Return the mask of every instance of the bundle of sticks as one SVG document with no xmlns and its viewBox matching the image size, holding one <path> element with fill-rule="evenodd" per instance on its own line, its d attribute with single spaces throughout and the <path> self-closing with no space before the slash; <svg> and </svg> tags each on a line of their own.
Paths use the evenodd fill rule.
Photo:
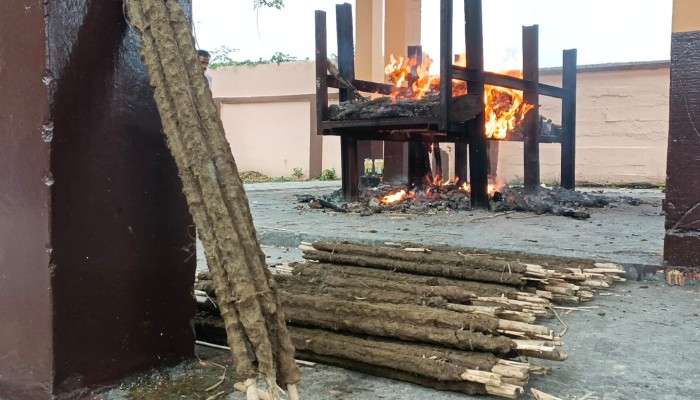
<svg viewBox="0 0 700 400">
<path fill-rule="evenodd" d="M 421 246 L 375 246 L 356 243 L 322 241 L 301 246 L 306 262 L 273 267 L 274 278 L 290 328 L 292 339 L 297 351 L 296 357 L 358 370 L 380 376 L 407 381 L 438 389 L 474 394 L 487 394 L 508 398 L 518 398 L 532 373 L 540 373 L 545 370 L 524 360 L 531 357 L 563 362 L 566 358 L 560 335 L 536 320 L 552 315 L 554 303 L 591 300 L 595 289 L 618 281 L 624 270 L 613 264 L 597 265 L 591 261 L 544 262 L 532 259 L 522 261 L 509 255 L 453 249 L 431 249 Z M 202 313 L 196 323 L 199 333 L 216 340 L 217 320 L 208 313 Z M 206 275 L 200 275 L 196 286 L 203 293 L 213 293 Z"/>
<path fill-rule="evenodd" d="M 140 35 L 142 60 L 149 74 L 167 143 L 177 166 L 184 194 L 206 252 L 207 260 L 227 342 L 236 361 L 235 372 L 236 388 L 246 393 L 248 400 L 261 399 L 256 379 L 262 375 L 267 386 L 264 396 L 273 400 L 279 398 L 278 387 L 286 387 L 291 399 L 299 399 L 296 385 L 300 376 L 294 357 L 294 348 L 279 301 L 264 261 L 264 255 L 257 241 L 248 203 L 240 178 L 203 70 L 197 59 L 191 25 L 177 0 L 126 0 L 125 4 L 129 23 Z"/>
</svg>

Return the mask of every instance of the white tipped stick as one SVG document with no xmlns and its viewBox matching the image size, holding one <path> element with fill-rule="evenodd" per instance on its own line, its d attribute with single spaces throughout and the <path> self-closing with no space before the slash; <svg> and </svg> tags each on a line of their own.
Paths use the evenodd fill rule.
<svg viewBox="0 0 700 400">
<path fill-rule="evenodd" d="M 596 263 L 594 264 L 595 268 L 601 268 L 610 269 L 623 270 L 623 268 L 620 264 L 612 263 Z"/>
<path fill-rule="evenodd" d="M 297 248 L 303 251 L 314 251 L 316 250 L 313 246 L 305 244 L 300 244 Z"/>
<path fill-rule="evenodd" d="M 503 377 L 514 378 L 518 379 L 527 380 L 529 376 L 529 366 L 522 366 L 508 365 L 498 363 L 490 371 Z"/>
<path fill-rule="evenodd" d="M 291 385 L 287 385 L 287 389 L 288 397 L 289 400 L 299 400 L 300 398 L 297 385 L 295 384 L 289 384 Z"/>
<path fill-rule="evenodd" d="M 553 396 L 533 388 L 531 388 L 531 392 L 535 400 L 561 400 L 560 398 Z"/>
<path fill-rule="evenodd" d="M 466 381 L 474 382 L 489 385 L 497 386 L 502 385 L 502 382 L 499 375 L 491 372 L 475 370 L 467 370 L 461 374 L 461 378 Z"/>
<path fill-rule="evenodd" d="M 269 396 L 265 393 L 262 397 L 257 385 L 256 380 L 251 378 L 243 382 L 239 382 L 234 384 L 234 388 L 239 391 L 246 393 L 246 400 L 269 400 Z"/>
<path fill-rule="evenodd" d="M 505 383 L 504 384 L 492 386 L 493 385 L 486 385 L 486 389 L 487 393 L 496 396 L 509 399 L 518 399 L 523 391 L 523 387 Z"/>
<path fill-rule="evenodd" d="M 552 336 L 552 330 L 544 326 L 538 325 L 529 324 L 510 320 L 500 319 L 498 321 L 498 328 L 504 330 L 514 331 L 521 332 L 532 335 L 539 335 L 548 337 Z"/>
<path fill-rule="evenodd" d="M 402 250 L 409 252 L 428 253 L 432 252 L 429 249 L 425 248 L 405 248 Z"/>
</svg>

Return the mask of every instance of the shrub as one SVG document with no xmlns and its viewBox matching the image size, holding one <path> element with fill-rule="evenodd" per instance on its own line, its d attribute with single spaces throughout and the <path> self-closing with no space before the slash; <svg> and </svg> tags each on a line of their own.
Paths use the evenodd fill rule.
<svg viewBox="0 0 700 400">
<path fill-rule="evenodd" d="M 337 180 L 338 178 L 335 168 L 332 168 L 328 169 L 323 169 L 319 178 L 320 180 L 325 181 Z"/>
</svg>

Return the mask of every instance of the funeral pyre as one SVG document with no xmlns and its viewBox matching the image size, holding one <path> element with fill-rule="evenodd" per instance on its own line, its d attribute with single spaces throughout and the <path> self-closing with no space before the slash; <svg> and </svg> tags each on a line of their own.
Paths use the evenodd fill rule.
<svg viewBox="0 0 700 400">
<path fill-rule="evenodd" d="M 336 121 L 343 120 L 372 119 L 406 117 L 438 117 L 440 113 L 439 94 L 441 76 L 429 74 L 433 61 L 428 54 L 405 57 L 397 57 L 392 54 L 385 68 L 385 75 L 388 82 L 394 86 L 389 97 L 364 97 L 355 92 L 352 101 L 343 102 L 329 107 L 329 118 Z M 520 126 L 527 114 L 534 106 L 525 102 L 522 91 L 485 84 L 483 99 L 485 109 L 481 110 L 481 104 L 469 94 L 467 82 L 453 79 L 452 84 L 453 107 L 452 112 L 456 121 L 464 122 L 473 118 L 484 111 L 485 134 L 487 138 L 500 140 L 505 139 Z M 455 59 L 454 66 L 467 67 L 468 61 L 465 54 L 461 54 Z M 507 70 L 500 73 L 514 77 L 523 78 L 522 70 Z M 332 73 L 342 80 L 332 62 L 328 62 Z"/>
<path fill-rule="evenodd" d="M 557 316 L 556 308 L 563 304 L 592 301 L 597 290 L 624 281 L 624 270 L 619 265 L 588 260 L 528 255 L 515 253 L 424 246 L 412 244 L 391 244 L 376 246 L 346 242 L 323 241 L 300 246 L 306 261 L 272 268 L 275 283 L 280 294 L 298 358 L 357 370 L 373 375 L 406 381 L 437 389 L 474 394 L 488 394 L 511 399 L 519 397 L 532 374 L 544 374 L 549 370 L 536 364 L 537 359 L 563 361 L 567 358 L 562 339 L 567 327 L 553 329 L 542 324 L 542 320 Z M 201 273 L 196 284 L 200 309 L 195 323 L 198 339 L 224 343 L 225 335 L 213 301 L 214 291 L 208 276 Z"/>
</svg>

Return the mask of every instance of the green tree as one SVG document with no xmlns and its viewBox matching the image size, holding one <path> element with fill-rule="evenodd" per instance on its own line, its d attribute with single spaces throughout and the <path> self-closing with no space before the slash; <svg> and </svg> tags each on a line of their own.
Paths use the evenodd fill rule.
<svg viewBox="0 0 700 400">
<path fill-rule="evenodd" d="M 254 0 L 254 9 L 258 9 L 262 7 L 268 7 L 273 8 L 280 9 L 284 7 L 284 0 Z"/>
</svg>

